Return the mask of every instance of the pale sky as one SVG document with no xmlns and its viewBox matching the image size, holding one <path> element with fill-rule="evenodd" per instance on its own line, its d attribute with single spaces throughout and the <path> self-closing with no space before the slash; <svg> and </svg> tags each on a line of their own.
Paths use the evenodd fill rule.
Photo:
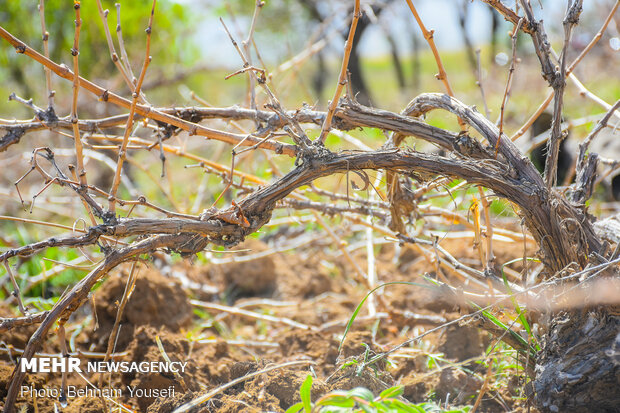
<svg viewBox="0 0 620 413">
<path fill-rule="evenodd" d="M 205 16 L 196 35 L 199 44 L 203 44 L 204 59 L 218 66 L 235 67 L 239 66 L 239 58 L 218 20 L 219 16 L 213 12 L 222 1 L 176 0 L 180 3 L 191 3 L 203 10 Z M 463 46 L 462 37 L 458 23 L 458 13 L 455 5 L 461 4 L 461 0 L 418 0 L 414 2 L 427 28 L 435 30 L 435 42 L 440 49 L 457 49 Z M 404 1 L 395 3 L 383 14 L 388 16 L 389 26 L 403 55 L 410 51 L 409 38 L 413 29 L 419 36 L 419 31 Z M 469 5 L 468 31 L 474 45 L 481 45 L 488 42 L 491 22 L 488 6 L 481 1 L 475 0 Z M 545 0 L 543 10 L 537 0 L 531 0 L 535 13 L 544 20 L 551 39 L 556 35 L 561 36 L 561 23 L 566 7 L 566 0 Z M 368 57 L 377 57 L 389 53 L 388 45 L 381 28 L 375 26 L 369 28 L 364 35 L 361 46 L 362 55 Z M 270 46 L 259 46 L 266 59 L 272 62 L 280 62 L 286 60 L 285 56 L 291 56 L 290 46 L 286 45 L 286 39 L 270 37 L 261 38 L 260 31 L 256 38 Z M 597 9 L 608 10 L 610 0 L 584 0 L 584 15 L 596 15 Z M 336 38 L 329 47 L 334 56 L 342 50 L 342 38 Z M 242 27 L 249 25 L 247 19 L 237 16 L 238 23 Z M 269 0 L 267 2 L 261 13 L 269 13 Z M 513 7 L 514 0 L 510 0 L 503 3 Z M 224 21 L 229 21 L 229 16 L 223 14 Z M 509 44 L 507 34 L 504 43 Z M 617 34 L 618 28 L 611 27 Z M 506 33 L 510 26 L 505 26 Z M 550 22 L 558 22 L 551 26 Z M 208 43 L 201 39 L 209 39 Z"/>
</svg>

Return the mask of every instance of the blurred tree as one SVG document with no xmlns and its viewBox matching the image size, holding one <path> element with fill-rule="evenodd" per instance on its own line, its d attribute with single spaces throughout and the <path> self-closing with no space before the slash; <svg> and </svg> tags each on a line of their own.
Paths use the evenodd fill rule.
<svg viewBox="0 0 620 413">
<path fill-rule="evenodd" d="M 261 14 L 260 19 L 268 30 L 285 33 L 289 36 L 300 35 L 301 42 L 308 39 L 308 33 L 312 33 L 318 27 L 334 24 L 334 16 L 340 16 L 344 19 L 349 19 L 353 11 L 353 1 L 348 4 L 326 0 L 278 0 L 269 3 L 270 13 Z M 371 100 L 371 93 L 364 79 L 359 48 L 360 42 L 365 32 L 387 7 L 391 4 L 394 0 L 371 0 L 363 5 L 363 16 L 359 20 L 349 62 L 349 67 L 351 87 L 360 103 L 369 104 Z M 318 68 L 313 80 L 314 91 L 318 97 L 322 96 L 325 83 L 327 68 L 323 50 L 316 54 Z M 395 40 L 391 36 L 389 30 L 383 30 L 390 49 L 392 60 L 399 83 L 404 84 L 404 76 L 401 61 Z M 254 2 L 236 0 L 232 2 L 227 0 L 225 8 L 246 16 L 251 16 L 254 9 Z M 341 34 L 345 41 L 349 31 L 349 25 L 342 26 Z M 296 30 L 288 30 L 294 26 Z"/>
<path fill-rule="evenodd" d="M 190 30 L 196 22 L 196 17 L 188 7 L 169 0 L 161 0 L 157 2 L 152 39 L 151 53 L 155 61 L 173 61 L 188 64 L 197 57 L 197 53 L 187 53 L 188 48 L 193 51 L 184 34 Z M 80 74 L 92 80 L 114 78 L 118 73 L 111 60 L 96 2 L 92 0 L 81 4 L 82 25 L 80 35 Z M 54 61 L 72 66 L 70 51 L 73 45 L 75 13 L 72 2 L 64 0 L 47 0 L 44 4 L 46 29 L 49 33 L 49 44 L 50 56 Z M 6 29 L 42 52 L 43 46 L 38 7 L 40 1 L 32 0 L 0 0 L 0 24 Z M 144 30 L 147 25 L 151 7 L 151 1 L 121 1 L 121 24 L 123 38 L 134 74 L 138 75 L 144 58 L 145 38 Z M 0 83 L 12 82 L 16 92 L 27 98 L 35 98 L 44 95 L 43 78 L 38 71 L 42 68 L 24 66 L 24 61 L 14 53 L 0 53 Z M 118 41 L 116 36 L 117 14 L 114 2 L 107 0 L 102 0 L 103 9 L 109 9 L 108 24 L 118 53 Z"/>
</svg>

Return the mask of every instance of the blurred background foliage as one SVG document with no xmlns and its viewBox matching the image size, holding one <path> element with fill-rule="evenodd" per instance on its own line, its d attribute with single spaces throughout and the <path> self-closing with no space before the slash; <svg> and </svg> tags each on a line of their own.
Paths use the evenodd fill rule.
<svg viewBox="0 0 620 413">
<path fill-rule="evenodd" d="M 188 0 L 161 0 L 157 2 L 151 51 L 153 58 L 144 87 L 154 105 L 178 105 L 190 103 L 188 90 L 192 90 L 217 106 L 244 103 L 247 82 L 244 76 L 237 76 L 223 83 L 224 76 L 241 67 L 242 63 L 223 30 L 219 17 L 223 18 L 238 42 L 245 38 L 255 6 L 255 0 L 206 1 Z M 260 57 L 269 72 L 320 39 L 327 38 L 327 44 L 291 73 L 273 78 L 274 86 L 285 84 L 280 97 L 290 105 L 298 106 L 302 101 L 323 106 L 329 97 L 338 68 L 353 3 L 328 0 L 271 0 L 266 2 L 257 19 L 254 39 L 260 53 L 252 52 L 254 62 Z M 397 110 L 418 92 L 442 91 L 440 83 L 433 81 L 434 63 L 404 1 L 388 0 L 362 1 L 365 13 L 359 23 L 350 61 L 351 86 L 360 102 Z M 493 76 L 495 68 L 508 65 L 510 51 L 509 24 L 486 4 L 464 0 L 420 0 L 415 2 L 428 28 L 433 29 L 454 87 L 471 90 L 475 83 L 476 59 L 473 51 L 480 46 L 483 75 Z M 126 95 L 128 91 L 111 60 L 95 0 L 83 1 L 81 10 L 83 23 L 80 42 L 80 74 L 102 86 Z M 5 95 L 14 92 L 23 97 L 45 100 L 42 67 L 15 54 L 9 47 L 2 46 L 0 57 L 0 94 Z M 75 14 L 70 2 L 58 0 L 46 0 L 45 13 L 52 60 L 72 66 L 70 51 L 73 43 Z M 0 0 L 0 25 L 36 49 L 43 50 L 37 0 Z M 126 46 L 134 73 L 139 73 L 144 58 L 145 34 L 151 0 L 121 2 L 121 23 Z M 586 8 L 574 37 L 571 55 L 576 55 L 598 29 L 612 1 L 600 0 Z M 562 36 L 561 25 L 550 24 L 561 21 L 564 2 L 557 0 L 540 1 L 544 8 L 537 8 L 544 18 L 554 46 L 559 49 Z M 611 51 L 609 39 L 620 48 L 619 20 L 608 29 L 598 51 Z M 114 42 L 119 44 L 115 33 L 117 17 L 115 1 L 102 0 L 103 7 L 109 10 L 108 23 Z M 17 117 L 29 115 L 25 108 L 2 100 L 0 106 L 3 113 L 12 112 Z M 533 57 L 529 39 L 520 35 L 520 57 Z M 59 92 L 70 91 L 70 83 L 56 80 L 54 86 Z"/>
<path fill-rule="evenodd" d="M 201 57 L 196 43 L 186 41 L 199 19 L 187 6 L 168 0 L 158 0 L 152 37 L 151 54 L 157 62 L 173 62 L 181 66 L 191 66 Z M 108 86 L 117 76 L 117 71 L 111 59 L 99 12 L 95 0 L 83 1 L 81 9 L 82 22 L 79 51 L 80 75 L 100 84 Z M 45 5 L 45 20 L 49 38 L 50 58 L 58 63 L 63 63 L 72 68 L 73 64 L 70 52 L 73 46 L 75 27 L 75 12 L 71 3 L 65 0 L 46 0 Z M 39 16 L 39 1 L 27 0 L 0 0 L 0 25 L 38 51 L 43 52 L 41 24 Z M 10 82 L 14 92 L 26 98 L 40 98 L 45 102 L 45 94 L 41 87 L 43 79 L 41 66 L 33 64 L 11 50 L 4 43 L 0 57 L 0 82 L 6 86 Z M 122 1 L 120 17 L 123 37 L 134 74 L 138 76 L 144 58 L 145 34 L 151 7 L 151 1 Z M 109 10 L 107 22 L 118 53 L 118 40 L 116 35 L 117 11 L 114 1 L 102 0 L 102 7 Z M 56 78 L 54 88 L 66 86 Z M 120 92 L 128 92 L 121 83 L 112 82 L 121 88 Z"/>
<path fill-rule="evenodd" d="M 254 10 L 255 0 L 157 0 L 151 52 L 153 60 L 148 69 L 143 89 L 150 104 L 165 107 L 210 104 L 221 107 L 231 105 L 249 106 L 247 75 L 241 74 L 225 80 L 226 76 L 240 69 L 243 64 L 218 20 L 222 17 L 238 43 L 246 38 Z M 254 38 L 258 51 L 252 50 L 252 61 L 272 75 L 268 83 L 286 109 L 297 109 L 304 103 L 324 109 L 336 83 L 353 3 L 333 0 L 268 0 L 258 16 Z M 417 93 L 446 91 L 435 77 L 438 68 L 405 2 L 393 0 L 364 1 L 366 16 L 360 21 L 350 65 L 352 88 L 359 100 L 398 113 Z M 504 93 L 511 50 L 508 24 L 481 1 L 457 0 L 415 0 L 427 28 L 434 30 L 444 65 L 457 98 L 483 112 L 484 105 L 471 55 L 480 48 L 481 77 L 492 122 L 497 120 Z M 185 168 L 197 162 L 168 154 L 165 177 L 158 149 L 129 151 L 130 178 L 139 193 L 121 184 L 120 194 L 126 198 L 142 195 L 166 208 L 194 214 L 217 199 L 225 186 L 218 175 L 206 174 L 199 168 Z M 12 91 L 42 107 L 47 106 L 44 71 L 41 65 L 24 56 L 16 54 L 11 46 L 0 40 L 0 119 L 32 119 L 32 110 L 6 98 Z M 97 84 L 126 97 L 132 96 L 112 62 L 95 0 L 83 0 L 81 10 L 83 22 L 80 43 L 80 74 Z M 528 37 L 521 34 L 512 92 L 505 112 L 505 130 L 512 134 L 526 121 L 549 91 Z M 575 72 L 593 93 L 610 103 L 620 98 L 618 71 L 620 61 L 619 16 Z M 1 192 L 4 216 L 31 216 L 16 197 L 13 183 L 27 171 L 33 146 L 50 146 L 72 154 L 72 137 L 44 131 L 27 137 L 3 154 L 5 192 Z M 70 67 L 75 15 L 71 1 L 46 0 L 45 12 L 51 58 Z M 0 0 L 0 25 L 37 50 L 43 50 L 37 0 Z M 145 35 L 152 0 L 122 1 L 121 18 L 123 36 L 135 76 L 139 74 L 144 57 Z M 615 0 L 600 0 L 587 4 L 569 51 L 569 62 L 585 47 L 602 23 Z M 185 152 L 228 166 L 231 162 L 230 145 L 181 134 L 167 142 Z M 52 187 L 37 202 L 34 214 L 70 224 L 81 212 L 81 204 L 70 206 L 63 188 Z M 292 159 L 277 157 L 268 162 L 261 151 L 246 153 L 235 166 L 268 181 L 292 167 Z M 569 81 L 565 101 L 565 114 L 568 119 L 578 119 L 604 112 L 600 106 L 587 99 Z M 554 49 L 560 51 L 563 35 L 561 27 L 564 0 L 546 0 L 541 11 Z M 95 148 L 108 162 L 89 158 L 89 180 L 105 188 L 117 155 L 113 142 L 109 142 L 106 150 Z M 115 106 L 97 101 L 97 96 L 80 91 L 79 118 L 84 119 L 126 112 Z M 24 223 L 3 225 L 4 234 L 23 233 L 22 240 L 0 239 L 0 247 L 23 244 L 52 234 L 48 228 L 25 229 Z M 71 103 L 71 83 L 53 75 L 57 116 L 67 116 Z M 382 130 L 366 128 L 349 133 L 371 148 L 379 148 L 386 140 Z M 432 112 L 425 120 L 432 125 L 457 131 L 459 126 L 452 115 Z M 327 40 L 321 49 L 306 59 L 283 70 L 282 65 L 322 39 Z M 41 189 L 41 180 L 32 174 L 20 184 L 26 200 Z M 117 46 L 115 2 L 102 0 L 103 7 L 109 9 L 108 25 Z M 358 149 L 349 141 L 332 133 L 326 143 L 331 148 Z M 594 124 L 586 120 L 571 131 L 573 137 L 584 138 Z M 152 130 L 138 126 L 133 135 L 153 140 Z M 222 130 L 239 131 L 230 123 L 213 121 L 210 125 Z M 336 191 L 343 181 L 325 179 L 318 183 Z M 218 208 L 229 202 L 234 189 L 219 201 Z M 259 106 L 268 99 L 260 89 L 257 93 Z M 191 190 L 174 182 L 193 182 Z M 253 122 L 241 123 L 250 132 L 255 126 Z M 60 162 L 72 162 L 72 155 L 63 155 Z M 32 266 L 28 271 L 36 275 L 41 268 Z M 309 136 L 315 137 L 318 130 L 308 129 Z M 193 100 L 191 91 L 204 100 Z M 196 188 L 206 188 L 200 196 Z"/>
</svg>

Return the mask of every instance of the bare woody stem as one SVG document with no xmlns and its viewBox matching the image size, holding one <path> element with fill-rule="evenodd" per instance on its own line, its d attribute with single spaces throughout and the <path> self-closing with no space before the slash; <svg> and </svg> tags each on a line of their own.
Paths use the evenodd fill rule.
<svg viewBox="0 0 620 413">
<path fill-rule="evenodd" d="M 135 90 L 135 86 L 129 76 L 125 68 L 122 64 L 116 52 L 107 21 L 107 17 L 109 12 L 108 10 L 104 10 L 101 4 L 101 0 L 97 0 L 97 4 L 98 10 L 100 15 L 109 49 L 111 59 L 123 77 L 130 90 L 133 92 Z"/>
<path fill-rule="evenodd" d="M 438 175 L 462 178 L 471 183 L 487 187 L 518 205 L 525 221 L 541 248 L 543 262 L 549 271 L 556 272 L 575 261 L 585 268 L 588 251 L 600 251 L 600 241 L 594 234 L 591 224 L 580 211 L 564 200 L 547 191 L 542 180 L 528 160 L 519 154 L 510 139 L 501 140 L 499 153 L 505 157 L 506 162 L 498 162 L 488 153 L 485 160 L 468 157 L 469 148 L 458 157 L 451 158 L 411 151 L 401 151 L 397 149 L 366 152 L 327 153 L 303 163 L 286 175 L 271 184 L 259 188 L 240 202 L 237 207 L 247 217 L 248 226 L 231 223 L 220 213 L 204 220 L 178 219 L 143 219 L 121 220 L 116 225 L 102 225 L 90 228 L 84 236 L 63 240 L 51 239 L 0 254 L 0 261 L 14 256 L 28 254 L 53 246 L 72 246 L 92 244 L 102 235 L 126 236 L 147 234 L 151 237 L 117 250 L 112 250 L 95 270 L 81 281 L 55 305 L 29 341 L 23 355 L 24 359 L 30 359 L 38 349 L 55 321 L 63 322 L 85 301 L 92 286 L 111 269 L 139 254 L 149 253 L 164 247 L 183 253 L 193 254 L 204 249 L 209 242 L 224 245 L 235 244 L 267 223 L 278 202 L 289 195 L 297 188 L 308 185 L 316 179 L 335 174 L 366 170 L 388 170 L 407 175 L 433 176 Z M 413 116 L 440 108 L 454 113 L 480 132 L 492 146 L 498 141 L 498 130 L 488 119 L 455 99 L 443 94 L 428 94 L 417 97 L 408 107 L 407 112 Z M 12 379 L 5 404 L 5 411 L 11 411 L 24 376 L 18 366 Z M 577 236 L 584 240 L 579 251 L 573 241 Z M 565 226 L 564 222 L 580 222 L 578 229 Z M 376 127 L 389 130 L 390 116 L 386 116 L 385 124 Z"/>
<path fill-rule="evenodd" d="M 548 190 L 555 185 L 557 178 L 558 157 L 560 144 L 562 137 L 561 122 L 562 124 L 563 97 L 567 78 L 566 56 L 573 28 L 578 22 L 582 7 L 583 0 L 568 1 L 566 15 L 564 21 L 564 43 L 560 63 L 559 73 L 548 80 L 554 91 L 554 110 L 551 128 L 551 135 L 547 147 L 547 156 L 544 170 L 546 183 Z M 542 31 L 542 21 L 538 27 Z M 531 38 L 536 39 L 536 35 Z"/>
<path fill-rule="evenodd" d="M 135 86 L 136 81 L 126 50 L 122 33 L 121 22 L 121 2 L 115 3 L 117 18 L 117 23 L 116 30 L 117 38 L 119 43 L 119 47 L 121 54 L 121 63 L 125 65 L 125 70 L 127 74 L 131 76 L 131 81 Z"/>
<path fill-rule="evenodd" d="M 347 39 L 345 44 L 344 53 L 337 86 L 333 97 L 329 104 L 328 108 L 327 115 L 322 126 L 318 141 L 324 143 L 331 127 L 332 119 L 344 86 L 347 80 L 347 70 L 356 30 L 359 19 L 361 17 L 360 6 L 360 0 L 355 0 L 355 3 L 352 20 Z"/>
<path fill-rule="evenodd" d="M 79 88 L 79 41 L 81 25 L 82 23 L 80 15 L 80 1 L 75 0 L 74 3 L 74 7 L 76 16 L 75 25 L 75 34 L 73 47 L 71 51 L 73 58 L 74 71 L 73 78 L 73 95 L 72 102 L 71 121 L 73 125 L 73 132 L 77 163 L 77 174 L 81 185 L 87 185 L 86 172 L 84 168 L 83 149 L 78 123 L 78 116 L 77 111 Z"/>
<path fill-rule="evenodd" d="M 42 32 L 42 36 L 44 52 L 45 56 L 49 58 L 49 34 L 46 29 L 45 19 L 45 15 L 44 0 L 40 0 L 40 3 L 38 7 L 40 15 L 41 24 Z M 48 97 L 48 106 L 49 108 L 53 107 L 54 99 L 54 90 L 53 92 L 51 73 L 50 68 L 44 67 Z"/>
<path fill-rule="evenodd" d="M 109 208 L 110 212 L 114 212 L 116 204 L 116 195 L 121 178 L 123 164 L 126 158 L 127 147 L 133 124 L 137 103 L 140 97 L 140 92 L 148 66 L 151 60 L 150 51 L 152 25 L 156 3 L 156 0 L 153 0 L 151 12 L 148 26 L 146 30 L 146 44 L 145 57 L 143 65 L 133 96 L 123 138 L 123 141 L 118 156 L 117 166 L 112 186 L 110 190 L 110 195 Z"/>
<path fill-rule="evenodd" d="M 13 274 L 9 264 L 8 260 L 4 260 L 3 263 L 6 271 L 13 285 L 14 290 L 13 295 L 17 301 L 19 310 L 23 316 L 28 316 L 28 313 L 25 307 L 21 298 L 21 291 L 17 282 Z"/>
<path fill-rule="evenodd" d="M 449 96 L 454 97 L 454 94 L 450 85 L 449 80 L 437 48 L 434 41 L 434 30 L 427 30 L 421 18 L 411 0 L 406 0 L 409 7 L 428 44 L 431 49 L 437 65 L 438 71 L 436 78 L 442 82 Z M 457 118 L 462 131 L 466 131 L 466 123 L 461 118 Z"/>
<path fill-rule="evenodd" d="M 566 76 L 569 76 L 581 61 L 598 42 L 602 37 L 617 10 L 620 5 L 620 0 L 617 0 L 615 4 L 610 11 L 607 17 L 599 30 L 586 47 L 582 51 L 579 55 L 566 69 Z M 540 115 L 548 106 L 554 95 L 553 91 L 550 91 L 544 100 L 526 122 L 510 139 L 514 141 L 525 134 L 531 126 Z"/>
<path fill-rule="evenodd" d="M 57 320 L 61 323 L 66 321 L 71 314 L 88 299 L 88 295 L 94 284 L 98 281 L 113 268 L 126 261 L 140 254 L 153 251 L 159 248 L 170 247 L 179 242 L 183 235 L 165 235 L 157 237 L 153 237 L 131 245 L 109 254 L 104 261 L 89 274 L 74 286 L 67 294 L 62 297 L 46 315 L 44 320 L 30 338 L 21 358 L 27 360 L 31 359 L 38 350 L 49 331 Z M 11 381 L 5 401 L 4 409 L 5 413 L 13 412 L 14 404 L 18 395 L 19 388 L 26 374 L 17 366 Z"/>
<path fill-rule="evenodd" d="M 251 46 L 254 33 L 258 16 L 260 11 L 264 5 L 264 2 L 261 0 L 256 0 L 255 5 L 254 11 L 251 22 L 247 37 L 242 43 L 245 52 L 245 56 L 249 65 L 252 66 Z M 252 109 L 257 109 L 256 98 L 256 93 L 255 86 L 256 78 L 250 72 L 249 81 L 250 103 Z"/>
<path fill-rule="evenodd" d="M 524 21 L 524 18 L 520 18 L 513 30 L 512 37 L 512 58 L 508 73 L 508 77 L 507 79 L 506 86 L 501 105 L 500 110 L 499 134 L 499 138 L 495 148 L 496 157 L 499 146 L 501 138 L 503 133 L 504 121 L 505 108 L 511 89 L 513 76 L 515 69 L 516 65 L 516 61 L 517 39 L 519 31 Z"/>
<path fill-rule="evenodd" d="M 258 138 L 221 131 L 191 122 L 157 110 L 149 106 L 137 104 L 135 108 L 135 113 L 144 117 L 175 126 L 193 135 L 197 135 L 235 145 L 244 140 L 242 146 L 253 146 L 258 144 L 259 148 L 267 149 L 293 157 L 297 156 L 298 148 L 294 145 L 286 144 L 270 141 L 264 141 Z M 25 44 L 0 26 L 0 36 L 6 40 L 15 48 L 17 53 L 24 54 L 50 69 L 59 76 L 68 80 L 74 81 L 74 74 L 71 70 L 52 61 Z M 106 101 L 127 109 L 131 109 L 131 101 L 105 89 L 79 76 L 79 85 L 99 97 L 100 100 Z"/>
</svg>

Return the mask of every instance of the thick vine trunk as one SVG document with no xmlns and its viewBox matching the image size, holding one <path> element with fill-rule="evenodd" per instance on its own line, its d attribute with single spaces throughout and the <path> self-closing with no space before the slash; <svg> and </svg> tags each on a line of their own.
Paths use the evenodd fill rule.
<svg viewBox="0 0 620 413">
<path fill-rule="evenodd" d="M 505 135 L 499 138 L 497 126 L 473 109 L 446 95 L 425 93 L 413 100 L 401 115 L 362 106 L 354 102 L 342 101 L 334 115 L 333 126 L 344 129 L 362 126 L 375 127 L 407 135 L 415 135 L 452 151 L 451 157 L 393 148 L 364 152 L 332 152 L 319 144 L 300 154 L 295 168 L 271 184 L 259 187 L 235 206 L 223 211 L 205 212 L 197 219 L 177 218 L 155 219 L 118 219 L 92 228 L 84 236 L 65 239 L 51 239 L 8 251 L 0 256 L 0 261 L 19 255 L 26 255 L 51 246 L 76 246 L 93 244 L 101 235 L 123 237 L 147 234 L 151 236 L 107 255 L 104 262 L 67 293 L 46 317 L 30 340 L 24 354 L 27 360 L 38 351 L 42 340 L 57 319 L 66 320 L 86 299 L 92 285 L 113 267 L 137 254 L 168 248 L 183 254 L 193 254 L 205 248 L 207 244 L 234 245 L 267 223 L 276 204 L 296 189 L 322 177 L 354 171 L 381 170 L 418 179 L 433 179 L 438 175 L 456 177 L 493 190 L 495 194 L 516 204 L 525 223 L 540 247 L 539 255 L 548 275 L 561 277 L 591 264 L 603 263 L 608 259 L 605 246 L 595 232 L 590 217 L 581 207 L 571 204 L 563 195 L 547 190 L 541 176 L 532 164 Z M 591 307 L 582 311 L 547 313 L 548 324 L 540 323 L 545 335 L 542 339 L 542 349 L 536 361 L 535 401 L 543 412 L 616 411 L 620 397 L 618 352 L 620 348 L 618 333 L 620 314 L 611 309 Z M 435 109 L 450 111 L 462 119 L 485 138 L 489 145 L 482 144 L 465 133 L 457 134 L 433 127 L 413 118 Z M 203 111 L 204 116 L 250 118 L 263 117 L 275 127 L 283 119 L 271 113 L 229 108 Z M 11 411 L 25 374 L 16 369 L 8 391 L 5 412 Z M 323 113 L 301 111 L 293 115 L 308 122 L 322 123 Z M 243 221 L 230 220 L 242 211 Z"/>
<path fill-rule="evenodd" d="M 535 402 L 542 412 L 620 412 L 620 313 L 618 309 L 598 308 L 589 310 L 569 312 L 561 312 L 553 315 L 542 342 L 542 350 L 536 366 L 536 378 L 534 382 Z"/>
</svg>

